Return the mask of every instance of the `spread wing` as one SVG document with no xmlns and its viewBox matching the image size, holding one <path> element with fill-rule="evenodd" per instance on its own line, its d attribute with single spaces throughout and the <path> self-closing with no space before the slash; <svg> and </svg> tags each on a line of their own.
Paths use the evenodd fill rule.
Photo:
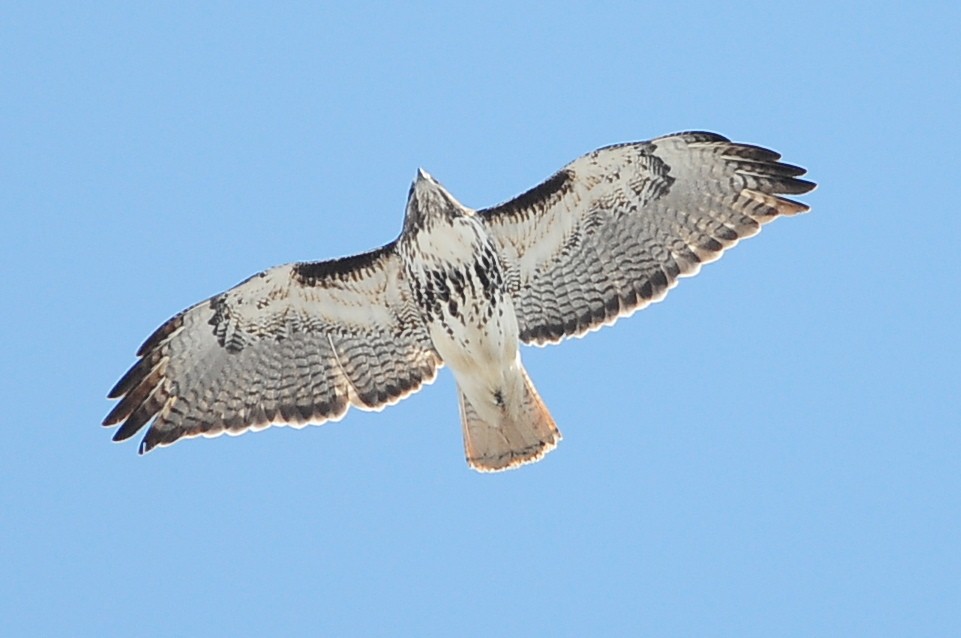
<svg viewBox="0 0 961 638">
<path fill-rule="evenodd" d="M 611 145 L 575 160 L 544 183 L 506 203 L 479 212 L 497 246 L 515 297 L 521 340 L 542 346 L 601 327 L 663 298 L 679 277 L 695 275 L 703 264 L 714 260 L 740 239 L 758 233 L 761 226 L 779 215 L 791 215 L 806 211 L 809 207 L 778 195 L 806 193 L 816 185 L 798 178 L 806 170 L 778 162 L 780 156 L 771 150 L 732 142 L 717 134 L 694 132 L 666 136 L 646 142 Z"/>
<path fill-rule="evenodd" d="M 121 399 L 104 421 L 104 425 L 121 424 L 113 440 L 125 440 L 151 421 L 140 447 L 142 453 L 185 437 L 240 433 L 277 424 L 302 425 L 340 419 L 351 405 L 372 411 L 397 402 L 433 380 L 441 363 L 402 283 L 404 271 L 392 243 L 369 253 L 333 261 L 278 266 L 254 276 L 234 288 L 181 312 L 158 328 L 138 350 L 139 360 L 108 394 Z"/>
</svg>

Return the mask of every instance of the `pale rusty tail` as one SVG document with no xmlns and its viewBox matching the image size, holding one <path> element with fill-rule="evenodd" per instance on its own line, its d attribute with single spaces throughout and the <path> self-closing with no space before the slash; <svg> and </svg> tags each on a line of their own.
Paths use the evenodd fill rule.
<svg viewBox="0 0 961 638">
<path fill-rule="evenodd" d="M 524 384 L 524 390 L 521 405 L 513 409 L 505 409 L 498 424 L 483 421 L 463 393 L 459 391 L 459 398 L 467 463 L 474 469 L 483 472 L 495 472 L 514 468 L 524 464 L 538 461 L 547 453 L 554 449 L 562 437 L 553 419 L 530 380 L 526 372 L 521 368 Z"/>
</svg>

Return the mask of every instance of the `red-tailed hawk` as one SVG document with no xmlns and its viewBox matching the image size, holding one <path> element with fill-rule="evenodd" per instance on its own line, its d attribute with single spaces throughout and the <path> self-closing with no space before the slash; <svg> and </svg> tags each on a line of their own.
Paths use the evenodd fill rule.
<svg viewBox="0 0 961 638">
<path fill-rule="evenodd" d="M 341 419 L 351 405 L 372 411 L 397 402 L 433 380 L 442 364 L 450 367 L 457 382 L 467 461 L 477 471 L 499 471 L 537 460 L 554 448 L 562 436 L 522 366 L 519 343 L 546 345 L 599 328 L 663 298 L 674 285 L 777 216 L 802 213 L 808 206 L 779 196 L 813 190 L 801 168 L 779 162 L 778 153 L 710 133 L 690 132 L 602 148 L 575 160 L 539 186 L 499 206 L 476 211 L 462 205 L 429 175 L 420 170 L 409 192 L 403 229 L 397 240 L 370 252 L 337 260 L 283 265 L 261 272 L 229 290 L 181 312 L 159 327 L 139 349 L 137 362 L 108 394 L 120 399 L 103 424 L 120 425 L 113 440 L 125 440 L 150 423 L 140 446 L 141 453 L 186 437 L 236 434 L 282 424 L 298 427 Z"/>
</svg>

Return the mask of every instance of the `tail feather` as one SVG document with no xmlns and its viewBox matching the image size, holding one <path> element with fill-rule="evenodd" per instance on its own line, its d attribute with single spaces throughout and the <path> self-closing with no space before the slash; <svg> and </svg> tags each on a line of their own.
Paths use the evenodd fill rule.
<svg viewBox="0 0 961 638">
<path fill-rule="evenodd" d="M 505 409 L 498 423 L 490 423 L 482 420 L 463 392 L 459 392 L 465 450 L 468 465 L 479 472 L 493 472 L 516 468 L 521 465 L 538 461 L 547 453 L 554 449 L 562 437 L 553 419 L 523 368 L 524 391 L 521 404 L 513 409 Z"/>
</svg>

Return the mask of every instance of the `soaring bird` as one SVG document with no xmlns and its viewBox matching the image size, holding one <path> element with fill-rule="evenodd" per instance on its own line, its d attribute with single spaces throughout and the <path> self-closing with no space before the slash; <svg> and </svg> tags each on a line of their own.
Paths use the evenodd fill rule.
<svg viewBox="0 0 961 638">
<path fill-rule="evenodd" d="M 780 162 L 778 153 L 707 132 L 684 132 L 647 141 L 606 146 L 574 160 L 543 183 L 505 203 L 479 211 L 464 206 L 429 174 L 420 169 L 409 190 L 403 227 L 398 239 L 369 252 L 340 259 L 276 266 L 174 316 L 158 328 L 137 351 L 138 360 L 108 394 L 119 400 L 103 424 L 120 426 L 113 440 L 125 440 L 149 424 L 139 452 L 191 437 L 241 433 L 279 424 L 298 427 L 342 419 L 350 406 L 376 411 L 421 389 L 446 363 L 456 379 L 467 463 L 478 471 L 500 471 L 538 460 L 557 445 L 562 435 L 523 367 L 519 344 L 551 344 L 597 329 L 663 298 L 681 277 L 689 276 L 774 218 L 808 211 L 806 205 L 781 196 L 807 193 L 816 185 L 799 178 L 806 170 Z"/>
</svg>

